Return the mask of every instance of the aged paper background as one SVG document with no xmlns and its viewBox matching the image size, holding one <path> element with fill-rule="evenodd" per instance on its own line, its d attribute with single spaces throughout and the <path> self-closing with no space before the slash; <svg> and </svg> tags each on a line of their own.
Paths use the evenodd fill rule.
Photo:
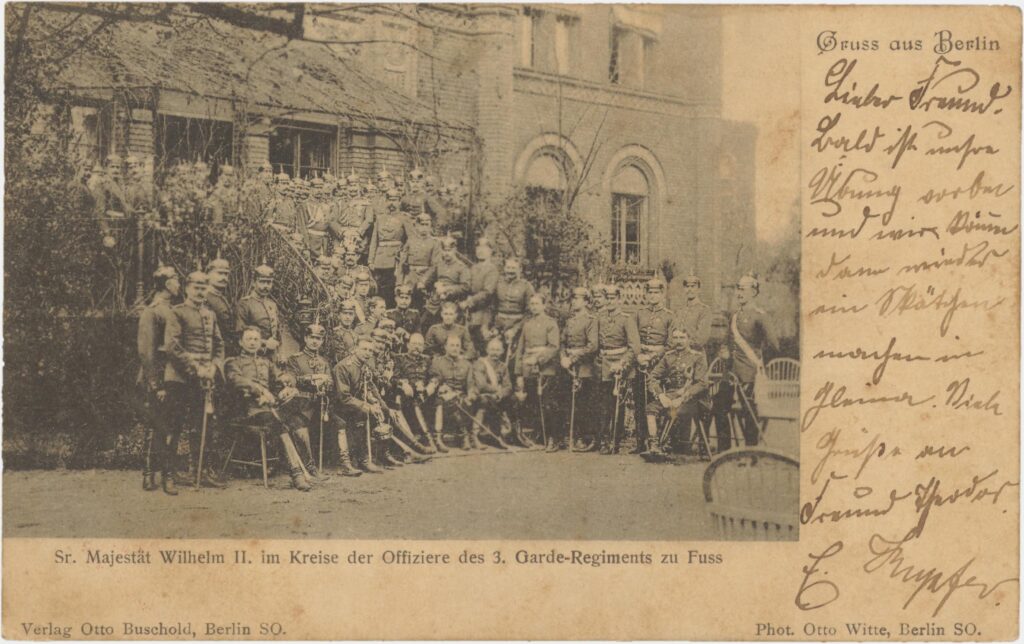
<svg viewBox="0 0 1024 644">
<path fill-rule="evenodd" d="M 3 634 L 22 640 L 24 623 L 70 625 L 79 639 L 82 624 L 109 625 L 120 638 L 122 625 L 191 622 L 202 639 L 206 623 L 250 625 L 253 638 L 340 638 L 881 639 L 882 626 L 893 639 L 1009 640 L 1018 636 L 1019 414 L 1020 11 L 1014 8 L 972 7 L 733 8 L 727 11 L 750 23 L 762 15 L 793 38 L 747 42 L 745 57 L 761 75 L 740 100 L 754 104 L 798 87 L 799 111 L 759 138 L 759 146 L 788 146 L 798 128 L 803 241 L 802 522 L 799 543 L 766 543 L 191 541 L 188 548 L 225 553 L 228 565 L 104 567 L 55 563 L 55 550 L 177 548 L 157 541 L 4 539 Z M 590 566 L 512 564 L 516 551 L 646 552 L 653 555 L 653 566 Z M 351 551 L 373 554 L 397 550 L 482 554 L 486 563 L 412 566 L 347 564 Z M 291 549 L 340 554 L 341 565 L 231 565 L 235 549 L 286 554 Z M 998 40 L 999 50 L 935 52 L 938 31 L 963 40 Z M 721 565 L 688 565 L 689 550 L 722 555 Z M 792 73 L 763 74 L 766 61 L 799 60 Z M 878 41 L 877 50 L 842 51 L 842 42 Z M 890 51 L 890 42 L 922 41 L 918 51 Z M 679 565 L 659 565 L 661 553 L 678 553 Z M 494 550 L 502 552 L 505 564 L 491 564 Z M 761 193 L 758 201 L 782 198 Z"/>
</svg>

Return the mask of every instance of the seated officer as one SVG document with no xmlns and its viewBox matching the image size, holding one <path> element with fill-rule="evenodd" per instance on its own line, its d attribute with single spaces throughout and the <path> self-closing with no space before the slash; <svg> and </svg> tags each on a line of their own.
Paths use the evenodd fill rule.
<svg viewBox="0 0 1024 644">
<path fill-rule="evenodd" d="M 431 380 L 427 390 L 428 394 L 432 394 L 436 391 L 438 400 L 435 415 L 435 431 L 440 437 L 446 425 L 463 437 L 462 449 L 467 450 L 479 447 L 475 428 L 467 422 L 468 407 L 475 401 L 475 387 L 472 377 L 470 363 L 461 357 L 462 341 L 459 336 L 453 335 L 445 342 L 445 354 L 433 358 L 430 371 Z"/>
<path fill-rule="evenodd" d="M 232 390 L 241 396 L 243 414 L 250 423 L 262 425 L 279 437 L 283 447 L 293 486 L 301 491 L 309 491 L 311 487 L 306 477 L 301 458 L 290 434 L 288 425 L 277 412 L 278 406 L 289 402 L 298 392 L 294 385 L 294 378 L 291 374 L 281 371 L 268 359 L 259 354 L 263 344 L 260 328 L 250 327 L 244 330 L 240 342 L 242 354 L 228 360 L 225 365 L 225 378 Z M 307 445 L 303 445 L 307 452 L 305 461 L 312 463 L 312 456 Z"/>
<path fill-rule="evenodd" d="M 665 430 L 672 430 L 680 435 L 684 453 L 693 453 L 692 447 L 700 431 L 695 427 L 691 439 L 691 426 L 699 422 L 709 409 L 709 401 L 707 397 L 708 382 L 707 378 L 708 364 L 703 352 L 692 348 L 690 335 L 684 327 L 676 327 L 671 331 L 668 350 L 650 372 L 650 392 L 652 396 L 648 403 L 646 419 L 651 438 L 648 455 L 655 457 L 662 456 L 671 438 Z M 656 421 L 659 415 L 666 416 L 664 430 L 659 434 Z"/>
<path fill-rule="evenodd" d="M 333 385 L 331 366 L 327 359 L 319 354 L 325 338 L 326 328 L 315 322 L 306 328 L 303 350 L 290 356 L 286 362 L 286 367 L 293 376 L 299 391 L 288 405 L 289 416 L 294 420 L 294 431 L 304 443 L 310 444 L 309 435 L 311 427 L 324 432 L 329 430 L 332 419 L 328 409 L 329 398 Z M 339 455 L 339 468 L 342 476 L 358 476 L 362 472 L 353 468 L 350 461 L 347 437 L 344 431 L 338 431 L 337 436 Z M 317 468 L 307 466 L 307 470 L 314 477 L 318 476 Z M 318 435 L 318 443 L 323 449 L 324 437 Z M 324 461 L 321 453 L 320 462 Z M 327 477 L 321 473 L 320 478 Z"/>
<path fill-rule="evenodd" d="M 512 429 L 509 423 L 505 422 L 506 415 L 512 413 L 513 390 L 512 383 L 508 368 L 504 360 L 504 346 L 500 337 L 494 337 L 486 344 L 486 353 L 473 364 L 473 380 L 477 393 L 477 402 L 475 417 L 479 423 L 492 428 L 494 434 L 500 437 L 502 441 L 514 440 Z M 505 447 L 504 442 L 500 447 Z"/>
<path fill-rule="evenodd" d="M 433 434 L 427 423 L 424 410 L 427 402 L 426 390 L 431 359 L 424 351 L 424 337 L 418 333 L 413 333 L 409 338 L 406 352 L 395 355 L 395 371 L 394 376 L 397 386 L 400 410 L 407 419 L 414 418 L 417 423 L 409 423 L 420 428 L 428 441 L 424 449 L 444 452 L 448 451 L 441 440 Z"/>
</svg>

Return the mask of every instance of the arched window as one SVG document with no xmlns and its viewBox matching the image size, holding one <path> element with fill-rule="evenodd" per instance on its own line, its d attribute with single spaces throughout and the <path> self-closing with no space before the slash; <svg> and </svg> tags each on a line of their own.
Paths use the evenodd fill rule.
<svg viewBox="0 0 1024 644">
<path fill-rule="evenodd" d="M 561 159 L 557 150 L 543 149 L 531 159 L 523 176 L 526 193 L 532 205 L 532 209 L 537 215 L 548 216 L 543 213 L 554 213 L 560 210 L 567 185 L 566 174 L 566 166 Z M 524 247 L 526 258 L 532 263 L 553 261 L 559 254 L 559 240 L 537 234 L 537 230 L 532 226 L 528 226 L 525 232 Z"/>
<path fill-rule="evenodd" d="M 642 264 L 645 260 L 645 249 L 643 243 L 650 199 L 650 187 L 646 175 L 634 165 L 624 165 L 618 169 L 611 181 L 611 259 L 613 263 Z"/>
</svg>

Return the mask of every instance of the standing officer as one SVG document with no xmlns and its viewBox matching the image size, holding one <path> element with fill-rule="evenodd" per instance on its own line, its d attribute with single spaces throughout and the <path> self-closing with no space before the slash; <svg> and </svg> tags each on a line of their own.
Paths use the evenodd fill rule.
<svg viewBox="0 0 1024 644">
<path fill-rule="evenodd" d="M 742 414 L 741 424 L 744 436 L 744 440 L 747 445 L 757 445 L 760 433 L 753 396 L 754 383 L 757 373 L 764 370 L 764 351 L 765 345 L 777 352 L 778 343 L 766 312 L 754 303 L 759 293 L 759 281 L 752 275 L 744 275 L 737 284 L 736 299 L 739 307 L 730 320 L 731 341 L 728 353 L 732 361 L 732 371 L 736 376 L 751 407 Z"/>
<path fill-rule="evenodd" d="M 630 370 L 636 356 L 642 352 L 635 317 L 620 309 L 620 288 L 613 284 L 604 286 L 605 304 L 597 317 L 600 370 L 599 394 L 602 404 L 598 428 L 601 446 L 601 454 L 617 454 L 624 427 L 624 384 L 629 381 Z"/>
<path fill-rule="evenodd" d="M 545 311 L 545 301 L 541 294 L 533 294 L 529 301 L 530 315 L 523 321 L 519 355 L 515 365 L 517 380 L 517 397 L 524 406 L 520 416 L 524 425 L 533 429 L 535 433 L 539 430 L 546 435 L 546 452 L 558 451 L 563 440 L 561 424 L 556 417 L 558 405 L 562 398 L 559 394 L 555 378 L 560 342 L 560 334 L 557 323 Z"/>
<path fill-rule="evenodd" d="M 371 209 L 368 201 L 360 197 L 359 182 L 358 176 L 351 174 L 347 180 L 348 199 L 335 199 L 332 204 L 327 219 L 327 226 L 335 247 L 341 246 L 345 247 L 352 246 L 354 250 L 361 253 L 365 244 L 365 235 L 372 222 Z"/>
<path fill-rule="evenodd" d="M 274 273 L 273 269 L 264 263 L 254 269 L 255 279 L 253 291 L 239 301 L 236 310 L 236 332 L 240 334 L 245 329 L 252 326 L 260 329 L 264 347 L 269 358 L 274 359 L 281 340 L 280 316 L 277 304 L 270 296 L 273 285 Z"/>
<path fill-rule="evenodd" d="M 709 409 L 709 401 L 706 395 L 708 387 L 708 365 L 704 352 L 692 348 L 690 334 L 682 327 L 674 327 L 671 333 L 670 345 L 663 357 L 650 372 L 650 390 L 653 396 L 648 407 L 646 421 L 651 437 L 647 457 L 652 460 L 657 460 L 672 441 L 666 426 L 659 435 L 657 424 L 657 416 L 664 414 L 670 415 L 664 422 L 671 423 L 671 429 L 681 436 L 684 453 L 690 453 L 701 431 L 697 425 Z"/>
<path fill-rule="evenodd" d="M 664 306 L 665 282 L 658 278 L 654 278 L 646 283 L 646 307 L 637 311 L 636 318 L 642 351 L 637 357 L 638 368 L 633 383 L 634 406 L 637 444 L 631 453 L 637 454 L 645 451 L 648 439 L 646 406 L 648 395 L 647 374 L 664 352 L 669 338 L 669 333 L 673 323 L 673 312 Z"/>
<path fill-rule="evenodd" d="M 356 301 L 347 298 L 341 304 L 339 311 L 339 325 L 332 330 L 334 357 L 334 362 L 337 363 L 352 353 L 356 348 L 358 337 L 354 328 L 356 316 Z"/>
<path fill-rule="evenodd" d="M 288 465 L 292 486 L 301 491 L 309 491 L 311 487 L 303 469 L 302 459 L 289 431 L 289 427 L 278 411 L 279 406 L 288 404 L 298 392 L 294 386 L 294 379 L 290 374 L 279 369 L 268 359 L 259 354 L 263 342 L 260 328 L 250 327 L 242 331 L 240 342 L 241 352 L 239 356 L 229 359 L 225 366 L 225 378 L 234 391 L 243 398 L 245 415 L 248 422 L 265 426 L 279 436 Z M 307 463 L 312 466 L 312 456 L 308 445 L 304 445 Z"/>
<path fill-rule="evenodd" d="M 444 354 L 446 341 L 451 335 L 456 335 L 462 343 L 462 351 L 459 353 L 469 360 L 474 360 L 477 354 L 468 330 L 465 326 L 457 323 L 457 308 L 454 302 L 444 302 L 441 308 L 441 321 L 431 326 L 425 335 L 426 353 L 434 355 L 440 355 Z"/>
<path fill-rule="evenodd" d="M 207 292 L 207 305 L 215 314 L 224 339 L 226 352 L 235 353 L 235 347 L 232 343 L 234 326 L 234 306 L 229 303 L 224 293 L 227 287 L 230 274 L 230 264 L 227 259 L 221 258 L 219 251 L 216 257 L 208 262 L 206 270 L 210 283 Z"/>
<path fill-rule="evenodd" d="M 177 452 L 180 436 L 183 431 L 189 436 L 190 462 L 188 480 L 195 481 L 201 438 L 201 428 L 206 416 L 213 413 L 211 401 L 216 375 L 224 359 L 223 341 L 215 314 L 205 306 L 206 291 L 209 283 L 207 275 L 199 270 L 188 275 L 185 290 L 186 300 L 173 308 L 174 316 L 165 329 L 164 351 L 168 358 L 165 374 L 165 388 L 167 392 L 167 408 L 177 410 L 178 421 L 173 429 L 168 449 L 169 458 L 164 462 L 164 488 L 170 495 L 167 482 L 172 474 L 170 461 Z M 203 484 L 210 487 L 225 487 L 211 468 L 201 474 Z"/>
<path fill-rule="evenodd" d="M 485 350 L 484 344 L 489 334 L 492 323 L 493 307 L 499 276 L 498 269 L 491 260 L 493 252 L 486 238 L 481 238 L 476 244 L 476 257 L 478 261 L 469 268 L 469 295 L 459 303 L 459 308 L 467 314 L 466 322 L 477 352 L 482 355 Z"/>
<path fill-rule="evenodd" d="M 711 308 L 700 299 L 701 280 L 698 276 L 691 274 L 683 279 L 683 283 L 686 299 L 677 316 L 677 324 L 686 330 L 694 347 L 704 350 L 710 338 L 711 332 L 712 313 Z"/>
<path fill-rule="evenodd" d="M 402 199 L 401 203 L 402 209 L 414 217 L 422 213 L 427 214 L 439 222 L 447 222 L 449 218 L 447 211 L 438 199 L 427 191 L 426 178 L 421 170 L 417 167 L 410 171 L 407 194 Z"/>
<path fill-rule="evenodd" d="M 596 417 L 594 411 L 597 405 L 594 361 L 598 351 L 598 331 L 596 318 L 588 309 L 589 292 L 588 288 L 578 287 L 572 290 L 571 312 L 564 326 L 562 334 L 562 349 L 560 362 L 563 369 L 562 378 L 566 382 L 561 391 L 570 391 L 575 388 L 575 406 L 571 413 L 574 437 L 578 437 L 581 448 L 577 450 L 577 445 L 570 445 L 570 449 L 576 451 L 592 451 L 597 446 Z"/>
<path fill-rule="evenodd" d="M 421 307 L 425 301 L 426 293 L 434 281 L 441 251 L 440 242 L 431 235 L 432 223 L 429 214 L 422 213 L 417 216 L 413 230 L 402 252 L 400 260 L 400 265 L 405 271 L 401 280 L 401 285 L 411 288 L 413 296 L 417 300 L 416 304 L 417 308 Z"/>
<path fill-rule="evenodd" d="M 325 432 L 332 420 L 326 403 L 333 389 L 333 378 L 330 365 L 320 353 L 326 334 L 326 329 L 317 322 L 306 327 L 303 350 L 289 357 L 286 363 L 288 371 L 293 375 L 298 392 L 289 407 L 290 414 L 295 421 L 294 431 L 306 445 L 311 445 L 310 432 L 312 428 Z M 339 455 L 339 471 L 344 476 L 358 476 L 362 473 L 355 469 L 350 461 L 347 437 L 344 431 L 337 431 L 337 440 Z M 318 468 L 312 463 L 312 470 L 308 464 L 306 469 L 314 478 L 318 477 Z M 318 444 L 322 447 L 325 442 L 324 437 L 317 435 Z M 318 454 L 321 463 L 324 459 L 322 454 Z"/>
<path fill-rule="evenodd" d="M 435 269 L 436 277 L 433 290 L 424 307 L 424 325 L 431 324 L 437 321 L 442 302 L 456 302 L 464 297 L 469 291 L 469 270 L 457 256 L 455 239 L 451 237 L 445 237 L 440 242 L 441 253 Z"/>
<path fill-rule="evenodd" d="M 521 323 L 528 309 L 528 303 L 534 292 L 533 286 L 522 277 L 522 265 L 518 259 L 511 257 L 504 260 L 503 273 L 496 286 L 495 295 L 495 305 L 494 328 L 504 336 L 506 348 L 510 354 L 515 353 Z"/>
<path fill-rule="evenodd" d="M 388 192 L 386 209 L 377 214 L 374 222 L 369 251 L 369 265 L 372 270 L 380 295 L 385 298 L 389 308 L 394 307 L 394 289 L 399 258 L 403 247 L 409 237 L 409 225 L 406 217 L 397 210 L 398 193 L 392 188 Z"/>
<path fill-rule="evenodd" d="M 143 490 L 150 491 L 157 489 L 155 474 L 158 468 L 163 478 L 163 485 L 166 492 L 172 495 L 176 494 L 172 465 L 173 454 L 168 453 L 167 444 L 171 431 L 165 404 L 167 397 L 164 381 L 167 358 L 163 350 L 165 336 L 168 326 L 173 325 L 172 299 L 179 295 L 180 283 L 174 268 L 161 265 L 153 275 L 157 290 L 150 303 L 141 313 L 137 333 L 137 344 L 141 365 L 137 384 L 143 387 L 148 427 L 143 472 Z"/>
</svg>

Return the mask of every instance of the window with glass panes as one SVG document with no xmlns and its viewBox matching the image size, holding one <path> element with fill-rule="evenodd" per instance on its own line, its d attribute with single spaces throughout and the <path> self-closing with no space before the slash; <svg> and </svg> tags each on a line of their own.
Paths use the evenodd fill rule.
<svg viewBox="0 0 1024 644">
<path fill-rule="evenodd" d="M 645 260 L 643 252 L 643 230 L 647 217 L 649 186 L 645 175 L 636 166 L 628 165 L 621 168 L 616 174 L 612 182 L 611 225 L 611 258 L 613 263 L 621 262 L 632 264 L 642 264 Z"/>
<path fill-rule="evenodd" d="M 283 172 L 293 177 L 298 176 L 307 179 L 333 172 L 335 135 L 334 130 L 300 127 L 277 127 L 271 136 L 270 141 L 269 160 L 275 172 Z"/>
</svg>

